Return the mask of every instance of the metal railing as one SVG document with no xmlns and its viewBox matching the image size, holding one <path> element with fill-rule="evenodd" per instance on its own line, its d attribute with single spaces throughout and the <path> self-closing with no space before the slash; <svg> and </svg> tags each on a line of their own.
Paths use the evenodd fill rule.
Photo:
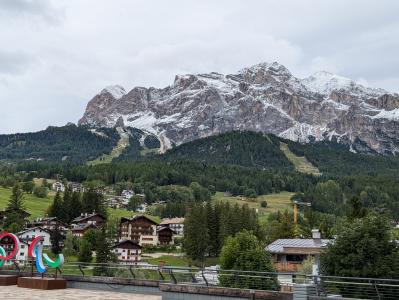
<svg viewBox="0 0 399 300">
<path fill-rule="evenodd" d="M 296 273 L 280 273 L 249 271 L 229 270 L 222 270 L 215 268 L 180 267 L 166 266 L 161 266 L 146 264 L 127 265 L 114 263 L 106 264 L 74 262 L 70 262 L 65 264 L 58 270 L 49 269 L 45 276 L 70 275 L 81 277 L 91 277 L 96 276 L 122 278 L 162 282 L 166 283 L 202 286 L 214 286 L 250 289 L 293 292 L 295 285 L 302 284 L 314 286 L 314 296 L 325 297 L 336 297 L 387 300 L 399 299 L 399 280 L 391 279 L 362 278 L 354 277 L 314 276 Z M 0 268 L 0 272 L 4 270 L 17 273 L 30 273 L 34 275 L 38 275 L 31 262 L 13 260 Z"/>
</svg>

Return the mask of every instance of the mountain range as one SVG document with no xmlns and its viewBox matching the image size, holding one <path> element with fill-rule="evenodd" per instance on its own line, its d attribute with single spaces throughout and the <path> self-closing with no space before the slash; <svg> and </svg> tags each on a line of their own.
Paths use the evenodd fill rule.
<svg viewBox="0 0 399 300">
<path fill-rule="evenodd" d="M 128 127 L 137 128 L 150 135 L 158 137 L 161 145 L 161 152 L 181 144 L 201 138 L 237 130 L 271 133 L 285 139 L 306 143 L 317 141 L 331 141 L 346 145 L 352 152 L 394 154 L 399 151 L 399 95 L 382 89 L 367 87 L 350 79 L 326 72 L 319 72 L 303 79 L 295 77 L 287 68 L 276 62 L 258 64 L 227 75 L 217 73 L 177 75 L 172 85 L 162 88 L 135 87 L 128 92 L 121 86 L 112 86 L 105 88 L 91 100 L 78 124 L 92 127 Z"/>
</svg>

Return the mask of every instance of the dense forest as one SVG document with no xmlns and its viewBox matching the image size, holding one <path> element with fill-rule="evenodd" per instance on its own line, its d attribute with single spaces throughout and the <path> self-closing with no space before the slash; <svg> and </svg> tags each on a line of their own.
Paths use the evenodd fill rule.
<svg viewBox="0 0 399 300">
<path fill-rule="evenodd" d="M 293 170 L 294 168 L 292 164 L 280 149 L 280 139 L 273 135 L 264 135 L 260 133 L 250 132 L 243 132 L 236 131 L 228 133 L 204 138 L 172 148 L 161 157 L 166 160 L 189 160 L 202 161 L 208 164 L 219 165 L 238 165 L 248 167 L 256 167 L 283 170 L 281 169 Z"/>
<path fill-rule="evenodd" d="M 102 128 L 99 134 L 92 132 L 85 127 L 79 127 L 72 124 L 61 127 L 49 127 L 45 130 L 39 132 L 18 134 L 0 135 L 0 159 L 17 160 L 35 160 L 58 161 L 64 161 L 67 163 L 83 163 L 86 161 L 94 159 L 104 153 L 110 153 L 113 148 L 117 143 L 119 136 L 115 129 Z"/>
<path fill-rule="evenodd" d="M 233 132 L 194 141 L 174 148 L 161 155 L 142 156 L 138 154 L 144 149 L 138 140 L 144 136 L 142 131 L 129 128 L 131 143 L 119 158 L 110 163 L 91 166 L 64 161 L 20 161 L 13 164 L 3 164 L 2 170 L 3 176 L 0 182 L 9 181 L 11 176 L 3 175 L 23 172 L 35 177 L 54 178 L 60 175 L 71 181 L 85 182 L 97 181 L 107 185 L 129 182 L 141 187 L 141 192 L 145 193 L 148 199 L 164 197 L 163 186 L 189 186 L 194 182 L 211 191 L 228 191 L 233 195 L 267 194 L 282 191 L 295 192 L 297 198 L 304 201 L 312 202 L 314 209 L 323 213 L 346 214 L 354 201 L 359 201 L 366 207 L 389 210 L 397 220 L 399 216 L 399 158 L 375 154 L 358 154 L 350 152 L 346 147 L 332 142 L 318 142 L 302 144 L 280 139 L 276 136 L 247 132 Z M 322 172 L 321 177 L 297 172 L 294 166 L 280 149 L 280 142 L 286 143 L 291 151 L 298 156 L 304 156 Z M 144 147 L 148 150 L 159 146 L 157 140 L 151 137 L 146 139 Z M 62 129 L 68 132 L 83 131 L 80 127 L 68 126 Z M 102 151 L 90 149 L 80 155 L 80 159 L 89 156 L 92 151 Z M 182 206 L 175 207 L 170 206 L 167 210 L 182 211 Z M 88 134 L 93 139 L 93 134 L 86 129 L 82 135 Z M 172 197 L 165 197 L 168 202 L 174 202 Z M 113 129 L 109 129 L 108 135 L 112 136 Z M 66 139 L 62 142 L 66 144 L 71 140 Z"/>
</svg>

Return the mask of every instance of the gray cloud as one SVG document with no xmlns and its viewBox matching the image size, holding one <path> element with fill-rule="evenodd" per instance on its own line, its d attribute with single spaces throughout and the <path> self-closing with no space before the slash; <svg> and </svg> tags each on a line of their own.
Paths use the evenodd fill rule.
<svg viewBox="0 0 399 300">
<path fill-rule="evenodd" d="M 17 16 L 26 17 L 38 17 L 47 22 L 52 23 L 56 23 L 59 21 L 59 17 L 60 11 L 57 11 L 49 0 L 0 0 L 0 15 L 13 17 Z"/>
<path fill-rule="evenodd" d="M 232 73 L 244 67 L 264 61 L 278 61 L 284 64 L 297 76 L 306 76 L 318 70 L 327 70 L 393 91 L 399 91 L 399 60 L 397 54 L 399 47 L 399 19 L 395 16 L 399 10 L 399 2 L 386 0 L 377 1 L 367 0 L 284 0 L 280 1 L 262 0 L 203 0 L 169 1 L 103 0 L 0 0 L 0 68 L 0 104 L 8 110 L 0 112 L 0 132 L 30 131 L 77 120 L 82 114 L 87 101 L 106 85 L 118 83 L 129 89 L 137 85 L 162 87 L 171 84 L 176 73 L 197 73 L 213 71 Z"/>
<path fill-rule="evenodd" d="M 16 52 L 10 52 L 4 51 L 0 49 L 0 74 L 7 75 L 18 75 L 27 72 L 29 67 L 35 62 L 35 58 L 26 53 Z"/>
</svg>

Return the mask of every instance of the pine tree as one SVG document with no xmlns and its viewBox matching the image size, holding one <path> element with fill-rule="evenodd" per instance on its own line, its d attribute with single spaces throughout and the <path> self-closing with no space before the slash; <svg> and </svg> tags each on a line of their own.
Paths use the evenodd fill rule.
<svg viewBox="0 0 399 300">
<path fill-rule="evenodd" d="M 216 208 L 212 206 L 212 204 L 208 201 L 206 205 L 207 228 L 208 230 L 208 244 L 209 246 L 208 251 L 208 255 L 214 257 L 218 256 L 219 252 L 219 223 L 218 216 L 216 213 Z"/>
<path fill-rule="evenodd" d="M 105 226 L 103 226 L 101 230 L 101 234 L 98 235 L 96 242 L 96 263 L 101 265 L 96 266 L 93 271 L 93 275 L 98 276 L 112 276 L 112 269 L 110 269 L 105 265 L 115 261 L 115 256 L 112 252 L 111 250 L 111 246 L 107 237 Z"/>
<path fill-rule="evenodd" d="M 75 218 L 79 216 L 81 214 L 82 210 L 81 196 L 80 193 L 76 192 L 73 192 L 72 196 L 68 213 L 69 217 L 71 221 Z"/>
<path fill-rule="evenodd" d="M 69 230 L 66 235 L 63 252 L 65 256 L 72 256 L 76 254 L 75 248 L 74 245 L 75 245 L 74 238 L 71 232 Z"/>
<path fill-rule="evenodd" d="M 12 194 L 8 202 L 7 207 L 8 212 L 3 224 L 4 230 L 11 232 L 17 232 L 22 230 L 24 226 L 25 220 L 24 222 L 23 211 L 25 208 L 23 197 L 23 192 L 19 185 L 15 184 L 12 190 Z"/>
<path fill-rule="evenodd" d="M 7 205 L 7 210 L 20 213 L 21 211 L 25 209 L 25 207 L 23 197 L 23 190 L 21 189 L 19 184 L 15 184 L 12 190 L 12 194 Z"/>
<path fill-rule="evenodd" d="M 62 252 L 62 246 L 64 238 L 60 230 L 58 223 L 57 223 L 54 229 L 51 233 L 50 235 L 51 247 L 52 251 L 54 254 L 58 254 Z"/>
<path fill-rule="evenodd" d="M 71 217 L 72 203 L 72 193 L 71 188 L 67 185 L 64 192 L 63 199 L 63 203 L 64 219 L 61 221 L 64 221 L 66 223 L 70 223 L 72 219 Z"/>
<path fill-rule="evenodd" d="M 186 218 L 184 228 L 184 245 L 187 254 L 194 260 L 204 261 L 204 258 L 208 248 L 208 230 L 206 222 L 206 213 L 205 209 L 202 204 L 194 204 L 190 209 Z"/>
<path fill-rule="evenodd" d="M 59 191 L 58 191 L 55 196 L 53 202 L 53 203 L 49 210 L 49 215 L 53 217 L 55 217 L 61 220 L 64 220 L 65 213 L 64 208 L 63 202 Z"/>
<path fill-rule="evenodd" d="M 78 260 L 80 262 L 84 262 L 88 263 L 92 261 L 92 255 L 91 246 L 87 240 L 83 239 L 81 239 L 79 247 Z"/>
</svg>

